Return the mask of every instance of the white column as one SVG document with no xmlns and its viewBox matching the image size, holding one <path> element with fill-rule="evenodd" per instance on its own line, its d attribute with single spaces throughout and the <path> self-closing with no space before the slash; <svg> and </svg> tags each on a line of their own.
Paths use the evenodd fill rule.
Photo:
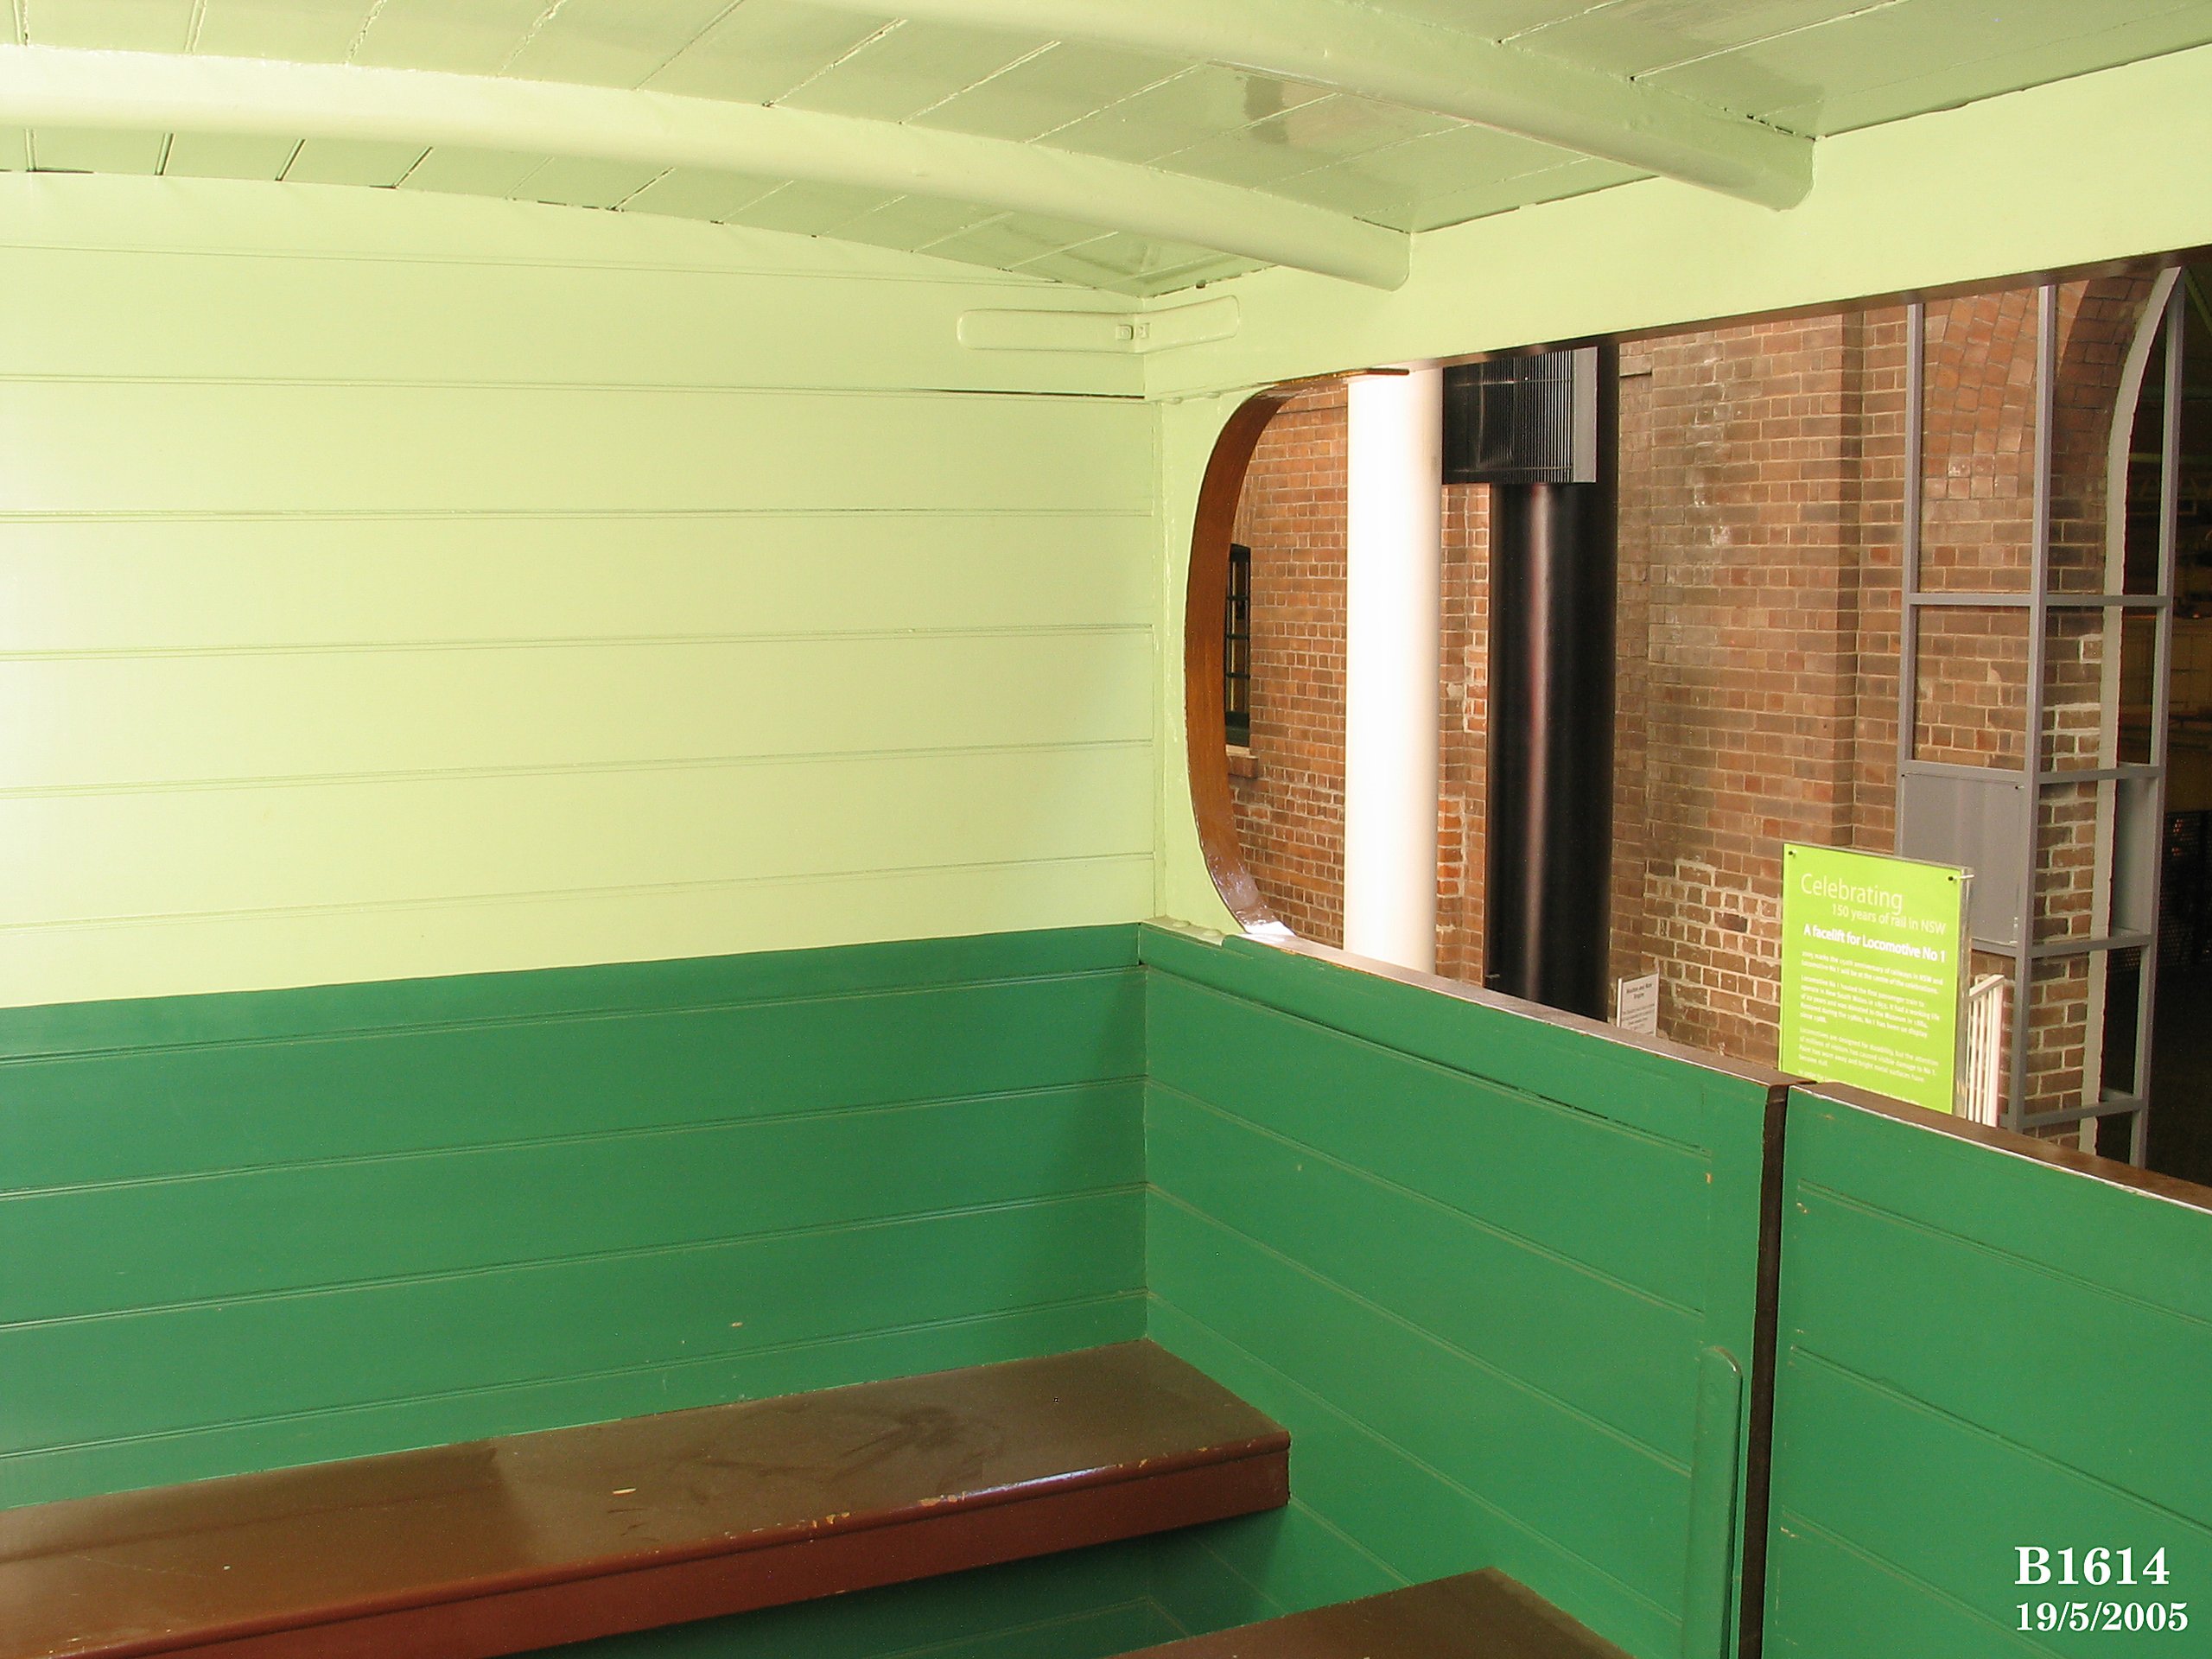
<svg viewBox="0 0 2212 1659">
<path fill-rule="evenodd" d="M 1348 383 L 1348 437 L 1344 944 L 1348 951 L 1427 972 L 1435 960 L 1441 565 L 1441 371 L 1428 368 L 1408 374 L 1359 376 Z"/>
</svg>

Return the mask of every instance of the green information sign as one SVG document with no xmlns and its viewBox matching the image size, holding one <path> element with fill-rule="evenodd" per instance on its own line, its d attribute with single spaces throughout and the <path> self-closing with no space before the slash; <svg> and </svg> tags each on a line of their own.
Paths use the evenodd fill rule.
<svg viewBox="0 0 2212 1659">
<path fill-rule="evenodd" d="M 1783 857 L 1779 1067 L 1820 1080 L 1851 1084 L 1942 1112 L 1953 1111 L 1960 1042 L 1967 874 L 1955 868 L 1838 849 L 1787 844 Z"/>
</svg>

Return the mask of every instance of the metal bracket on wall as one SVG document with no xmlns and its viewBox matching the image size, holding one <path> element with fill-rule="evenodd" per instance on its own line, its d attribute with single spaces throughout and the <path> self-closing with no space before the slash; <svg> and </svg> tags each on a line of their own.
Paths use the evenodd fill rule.
<svg viewBox="0 0 2212 1659">
<path fill-rule="evenodd" d="M 1925 523 L 1925 304 L 1908 307 L 1896 849 L 1902 855 L 1963 866 L 1974 871 L 1968 929 L 1974 949 L 2012 959 L 2004 1127 L 2019 1131 L 2117 1116 L 2132 1116 L 2130 1161 L 2145 1160 L 2166 760 L 2167 705 L 2175 578 L 2184 307 L 2171 273 L 2154 295 L 2165 356 L 2156 591 L 2126 593 L 2124 552 L 2107 563 L 2105 592 L 2052 592 L 2050 560 L 2057 359 L 2058 285 L 2046 283 L 2037 289 L 2031 581 L 2027 592 L 1923 590 L 1922 545 Z M 1916 697 L 1923 616 L 1945 609 L 2024 612 L 2027 655 L 2024 723 L 2018 767 L 1979 766 L 1925 760 L 1917 757 Z M 2104 614 L 2107 655 L 2117 660 L 2127 613 L 2144 611 L 2154 618 L 2150 748 L 2148 762 L 2063 769 L 2045 764 L 2046 658 L 2051 615 L 2083 610 Z M 2140 950 L 2131 1086 L 2116 1090 L 2084 1075 L 2085 1104 L 2037 1112 L 2026 1109 L 2035 969 L 2038 962 Z M 2045 802 L 2053 789 L 2098 788 L 2110 906 L 2101 932 L 2037 939 L 2037 886 Z M 2133 421 L 2132 400 L 2124 396 L 2118 420 Z"/>
<path fill-rule="evenodd" d="M 1239 301 L 1225 296 L 1153 311 L 1072 311 L 1032 309 L 982 309 L 962 314 L 957 323 L 957 339 L 963 346 L 975 350 L 1143 355 L 1231 339 L 1242 323 Z"/>
</svg>

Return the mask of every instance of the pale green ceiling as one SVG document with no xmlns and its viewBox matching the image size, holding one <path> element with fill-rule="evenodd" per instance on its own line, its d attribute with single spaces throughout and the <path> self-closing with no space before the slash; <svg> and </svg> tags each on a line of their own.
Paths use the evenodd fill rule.
<svg viewBox="0 0 2212 1659">
<path fill-rule="evenodd" d="M 1414 232 L 1644 176 L 1637 168 L 1420 109 L 1201 61 L 1031 33 L 776 0 L 0 0 L 0 43 L 293 60 L 578 83 L 840 114 L 1067 150 L 1243 188 Z M 1652 87 L 1795 134 L 1821 137 L 2212 41 L 2212 0 L 1370 0 L 1372 7 Z M 1255 262 L 1083 222 L 871 188 L 486 149 L 340 139 L 44 128 L 0 130 L 0 168 L 226 176 L 469 193 L 601 209 L 654 212 L 851 239 L 1130 293 L 1161 293 L 1251 269 Z M 1264 19 L 1268 0 L 1245 0 Z"/>
</svg>

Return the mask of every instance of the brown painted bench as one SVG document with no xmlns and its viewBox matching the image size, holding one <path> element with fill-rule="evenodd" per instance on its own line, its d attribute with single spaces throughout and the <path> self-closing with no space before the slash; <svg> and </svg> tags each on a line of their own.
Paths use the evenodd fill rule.
<svg viewBox="0 0 2212 1659">
<path fill-rule="evenodd" d="M 178 1654 L 256 1659 L 476 1659 L 917 1579 L 1279 1507 L 1287 1501 L 1287 1434 L 1274 1423 L 1154 1345 L 1141 1342 L 838 1389 L 0 1511 L 0 1659 L 108 1659 Z"/>
<path fill-rule="evenodd" d="M 1147 1649 L 1126 1659 L 1628 1659 L 1628 1656 L 1497 1569 L 1486 1569 Z"/>
</svg>

